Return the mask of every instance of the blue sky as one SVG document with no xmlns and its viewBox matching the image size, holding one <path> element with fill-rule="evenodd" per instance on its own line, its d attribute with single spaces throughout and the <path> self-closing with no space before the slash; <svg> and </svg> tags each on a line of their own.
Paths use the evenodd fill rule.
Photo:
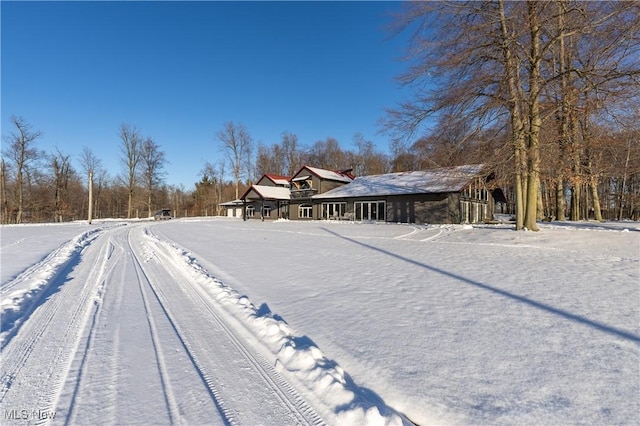
<svg viewBox="0 0 640 426">
<path fill-rule="evenodd" d="M 353 134 L 359 131 L 386 153 L 389 137 L 379 133 L 378 119 L 401 99 L 403 91 L 394 79 L 406 68 L 399 59 L 405 51 L 406 39 L 390 38 L 384 27 L 392 21 L 388 13 L 400 10 L 397 2 L 1 2 L 1 109 L 3 137 L 10 131 L 9 116 L 21 116 L 44 134 L 37 146 L 51 153 L 57 148 L 75 159 L 74 165 L 80 170 L 77 160 L 83 146 L 89 146 L 112 176 L 120 173 L 118 129 L 123 122 L 138 127 L 143 135 L 152 137 L 167 154 L 167 183 L 191 189 L 206 161 L 215 162 L 224 155 L 214 137 L 227 120 L 246 125 L 254 141 L 269 145 L 280 142 L 283 131 L 295 132 L 303 146 L 334 136 L 345 149 L 351 149 Z"/>
</svg>

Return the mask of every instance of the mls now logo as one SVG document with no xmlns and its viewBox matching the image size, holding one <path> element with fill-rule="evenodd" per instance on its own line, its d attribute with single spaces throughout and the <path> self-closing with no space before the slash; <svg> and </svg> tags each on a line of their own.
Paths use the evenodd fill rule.
<svg viewBox="0 0 640 426">
<path fill-rule="evenodd" d="M 4 419 L 7 420 L 53 420 L 55 417 L 57 413 L 43 410 L 13 409 L 9 410 L 5 410 L 4 415 Z"/>
</svg>

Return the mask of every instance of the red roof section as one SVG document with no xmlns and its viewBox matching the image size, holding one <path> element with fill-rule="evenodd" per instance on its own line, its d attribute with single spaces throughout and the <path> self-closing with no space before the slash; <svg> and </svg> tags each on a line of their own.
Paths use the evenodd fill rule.
<svg viewBox="0 0 640 426">
<path fill-rule="evenodd" d="M 289 176 L 283 176 L 272 174 L 264 174 L 264 177 L 267 177 L 272 180 L 286 180 L 288 181 L 292 178 Z"/>
</svg>

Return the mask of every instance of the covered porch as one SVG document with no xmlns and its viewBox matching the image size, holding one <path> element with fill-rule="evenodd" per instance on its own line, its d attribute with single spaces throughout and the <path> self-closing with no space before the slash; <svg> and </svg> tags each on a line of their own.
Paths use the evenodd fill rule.
<svg viewBox="0 0 640 426">
<path fill-rule="evenodd" d="M 258 185 L 252 185 L 241 197 L 243 205 L 243 220 L 254 218 L 259 218 L 262 220 L 271 220 L 281 218 L 289 219 L 289 208 L 290 192 L 289 188 Z"/>
</svg>

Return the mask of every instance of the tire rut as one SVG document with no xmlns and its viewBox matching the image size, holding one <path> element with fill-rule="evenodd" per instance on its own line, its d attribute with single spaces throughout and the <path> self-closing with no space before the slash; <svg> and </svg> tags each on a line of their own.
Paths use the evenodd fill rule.
<svg viewBox="0 0 640 426">
<path fill-rule="evenodd" d="M 177 306 L 191 305 L 198 314 L 198 319 L 208 321 L 229 343 L 228 349 L 245 361 L 249 367 L 272 392 L 279 402 L 279 406 L 286 407 L 290 415 L 291 422 L 298 424 L 320 425 L 324 423 L 318 415 L 287 381 L 276 371 L 274 367 L 244 341 L 212 306 L 212 300 L 201 294 L 197 283 L 192 282 L 192 278 L 176 268 L 168 268 L 174 261 L 164 252 L 162 247 L 156 246 L 151 254 L 150 258 L 161 256 L 156 260 L 157 268 L 152 275 L 156 275 L 162 271 L 171 275 L 172 281 L 179 285 L 177 290 L 170 291 L 171 297 L 162 284 L 156 283 L 151 286 L 160 303 L 166 311 L 169 318 L 175 318 L 172 322 L 194 358 L 195 363 L 200 366 L 204 379 L 210 384 L 214 379 L 216 370 L 215 363 L 211 362 L 209 357 L 202 359 L 200 354 L 207 353 L 206 349 L 201 346 L 204 336 L 197 337 L 192 335 L 193 330 L 199 328 L 193 324 L 191 317 L 182 312 L 178 315 L 171 306 L 171 301 L 177 303 L 174 299 L 178 297 L 189 302 L 180 302 Z M 149 268 L 146 264 L 143 269 Z"/>
</svg>

